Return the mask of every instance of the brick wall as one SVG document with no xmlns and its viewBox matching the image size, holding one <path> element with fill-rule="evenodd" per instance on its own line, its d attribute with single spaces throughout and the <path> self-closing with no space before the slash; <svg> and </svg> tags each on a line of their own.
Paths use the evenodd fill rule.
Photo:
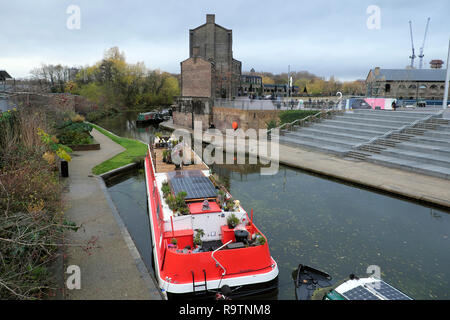
<svg viewBox="0 0 450 320">
<path fill-rule="evenodd" d="M 232 124 L 236 121 L 240 129 L 246 130 L 250 128 L 257 129 L 267 129 L 267 124 L 270 120 L 275 119 L 278 121 L 279 110 L 242 110 L 229 108 L 217 107 L 213 107 L 213 122 L 216 128 L 222 131 L 228 129 L 232 129 Z"/>
<path fill-rule="evenodd" d="M 173 114 L 173 123 L 180 126 L 187 128 L 192 128 L 192 113 L 190 112 L 182 112 L 174 111 Z M 194 121 L 202 121 L 202 130 L 205 130 L 209 128 L 210 120 L 209 122 L 210 116 L 207 114 L 194 114 Z"/>
<path fill-rule="evenodd" d="M 212 67 L 211 63 L 201 58 L 190 58 L 186 60 L 181 63 L 181 76 L 182 74 L 181 83 L 182 88 L 181 92 L 182 96 L 208 97 L 212 97 Z"/>
</svg>

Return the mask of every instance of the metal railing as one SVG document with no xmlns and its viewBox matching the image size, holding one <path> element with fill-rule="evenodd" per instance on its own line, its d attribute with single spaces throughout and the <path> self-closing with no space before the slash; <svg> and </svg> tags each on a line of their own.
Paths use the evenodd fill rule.
<svg viewBox="0 0 450 320">
<path fill-rule="evenodd" d="M 212 259 L 216 262 L 216 266 L 220 266 L 220 267 L 223 271 L 222 276 L 225 276 L 226 272 L 226 270 L 218 261 L 214 256 L 214 254 L 218 251 L 222 249 L 232 242 L 232 240 L 229 241 L 217 249 L 212 252 L 211 255 Z"/>
</svg>

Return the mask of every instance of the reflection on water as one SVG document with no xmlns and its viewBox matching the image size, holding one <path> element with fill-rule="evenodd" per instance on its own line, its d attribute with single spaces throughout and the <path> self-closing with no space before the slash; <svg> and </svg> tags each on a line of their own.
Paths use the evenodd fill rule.
<svg viewBox="0 0 450 320">
<path fill-rule="evenodd" d="M 233 195 L 247 211 L 254 209 L 254 221 L 268 238 L 271 252 L 280 269 L 278 299 L 295 299 L 291 272 L 301 263 L 327 272 L 336 280 L 344 279 L 351 273 L 365 277 L 368 266 L 375 265 L 380 266 L 382 278 L 415 299 L 450 299 L 450 215 L 446 212 L 326 179 L 284 166 L 273 176 L 260 176 L 258 166 L 232 165 L 214 165 L 213 169 L 227 185 Z M 150 270 L 150 235 L 146 211 L 145 186 L 142 173 L 120 178 L 109 187 L 109 191 L 137 246 Z M 106 127 L 117 134 L 122 133 Z"/>
<path fill-rule="evenodd" d="M 279 264 L 280 274 L 280 299 L 291 299 L 295 296 L 292 287 L 291 272 L 301 263 L 315 267 L 328 273 L 336 280 L 343 279 L 352 273 L 362 276 L 366 276 L 367 266 L 378 265 L 381 269 L 382 278 L 416 299 L 449 299 L 450 282 L 450 215 L 444 212 L 387 196 L 314 176 L 298 170 L 282 166 L 276 176 L 262 176 L 257 173 L 242 174 L 217 165 L 214 170 L 230 182 L 230 192 L 238 198 L 246 210 L 254 209 L 254 220 L 268 238 L 272 254 Z"/>
</svg>

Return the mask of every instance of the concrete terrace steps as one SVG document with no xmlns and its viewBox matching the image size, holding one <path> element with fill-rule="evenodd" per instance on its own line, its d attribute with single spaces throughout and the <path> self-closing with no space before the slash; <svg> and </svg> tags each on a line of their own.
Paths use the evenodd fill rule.
<svg viewBox="0 0 450 320">
<path fill-rule="evenodd" d="M 357 122 L 338 120 L 334 120 L 328 119 L 321 122 L 324 124 L 328 124 L 338 126 L 342 126 L 352 128 L 367 129 L 384 133 L 389 131 L 392 130 L 397 129 L 402 126 L 393 126 L 369 124 L 362 122 Z"/>
<path fill-rule="evenodd" d="M 416 117 L 406 116 L 401 115 L 397 116 L 389 113 L 386 114 L 374 115 L 359 113 L 345 113 L 343 116 L 350 118 L 357 119 L 365 119 L 369 117 L 372 119 L 382 120 L 401 121 L 413 122 L 419 119 L 421 119 L 425 117 L 425 116 Z"/>
<path fill-rule="evenodd" d="M 442 130 L 443 131 L 437 130 L 429 130 L 422 135 L 426 137 L 431 137 L 441 139 L 450 142 L 450 132 Z"/>
<path fill-rule="evenodd" d="M 375 119 L 368 117 L 350 117 L 343 115 L 345 116 L 337 116 L 332 119 L 334 120 L 343 121 L 347 121 L 355 123 L 361 123 L 379 125 L 383 126 L 384 125 L 401 127 L 401 126 L 409 124 L 415 121 L 416 120 L 404 120 L 382 119 Z"/>
<path fill-rule="evenodd" d="M 330 132 L 337 132 L 348 133 L 361 136 L 366 136 L 371 138 L 380 135 L 380 131 L 367 130 L 358 128 L 349 128 L 323 123 L 319 123 L 313 127 L 307 127 L 303 129 L 303 130 L 307 128 L 315 128 L 323 131 Z"/>
<path fill-rule="evenodd" d="M 306 141 L 304 140 L 300 141 L 296 138 L 287 136 L 282 136 L 284 137 L 280 137 L 280 141 L 284 144 L 296 147 L 300 147 L 310 149 L 318 150 L 323 152 L 336 154 L 343 155 L 347 153 L 351 147 L 351 145 L 338 146 L 333 144 L 323 143 L 319 145 L 313 141 Z"/>
<path fill-rule="evenodd" d="M 368 136 L 360 135 L 359 132 L 348 133 L 340 132 L 327 131 L 322 130 L 319 128 L 311 127 L 313 128 L 305 128 L 299 132 L 300 131 L 285 133 L 288 135 L 293 135 L 291 136 L 299 135 L 307 133 L 305 134 L 315 135 L 321 137 L 329 137 L 343 139 L 349 141 L 354 141 L 358 143 L 368 141 L 373 137 L 377 136 L 377 134 L 371 135 L 373 136 Z"/>
<path fill-rule="evenodd" d="M 419 143 L 412 141 L 407 141 L 409 142 L 404 142 L 396 144 L 395 148 L 420 152 L 428 154 L 434 154 L 438 155 L 447 156 L 450 160 L 450 144 L 449 142 L 448 147 L 436 146 L 432 146 L 428 144 Z"/>
<path fill-rule="evenodd" d="M 413 142 L 417 143 L 424 144 L 432 146 L 441 147 L 448 147 L 450 141 L 441 139 L 431 137 L 423 136 L 415 136 L 411 138 L 410 137 L 409 142 Z"/>
<path fill-rule="evenodd" d="M 386 137 L 376 140 L 372 144 L 367 144 L 371 139 L 382 136 L 389 131 L 395 130 L 419 120 L 423 120 L 434 113 L 429 112 L 354 110 L 353 112 L 340 115 L 314 123 L 307 127 L 297 128 L 293 131 L 284 131 L 280 138 L 280 142 L 295 146 L 315 149 L 344 156 L 361 161 L 367 161 L 430 175 L 446 178 L 450 177 L 450 121 L 440 118 L 431 118 L 401 132 L 396 132 Z M 358 149 L 355 148 L 362 143 Z"/>
<path fill-rule="evenodd" d="M 378 115 L 383 114 L 397 116 L 402 116 L 418 118 L 424 118 L 430 115 L 437 114 L 437 112 L 433 111 L 426 112 L 420 111 L 406 111 L 378 110 L 371 110 L 357 109 L 352 111 L 355 114 L 363 114 Z"/>
<path fill-rule="evenodd" d="M 430 164 L 438 166 L 450 168 L 450 157 L 443 155 L 434 155 L 436 154 L 431 155 L 423 152 L 407 150 L 405 149 L 390 148 L 382 151 L 381 154 L 384 155 L 393 156 L 400 159 L 413 160 L 419 162 L 423 164 Z"/>
<path fill-rule="evenodd" d="M 363 139 L 356 137 L 351 137 L 347 136 L 343 137 L 336 135 L 332 135 L 318 136 L 313 133 L 295 132 L 289 132 L 282 137 L 288 137 L 293 139 L 297 139 L 298 142 L 301 143 L 305 140 L 309 141 L 313 141 L 329 145 L 333 145 L 345 147 L 351 149 L 353 145 L 356 145 L 360 143 L 368 141 L 368 139 Z M 281 136 L 280 139 L 281 141 Z"/>
<path fill-rule="evenodd" d="M 425 163 L 413 160 L 400 159 L 393 156 L 373 154 L 368 159 L 368 161 L 373 163 L 410 171 L 424 174 L 446 179 L 450 179 L 450 168 L 448 168 L 431 164 L 425 164 Z"/>
</svg>

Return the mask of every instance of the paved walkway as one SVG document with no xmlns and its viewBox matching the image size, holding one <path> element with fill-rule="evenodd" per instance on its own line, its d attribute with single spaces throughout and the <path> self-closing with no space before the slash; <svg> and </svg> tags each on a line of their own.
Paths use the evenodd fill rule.
<svg viewBox="0 0 450 320">
<path fill-rule="evenodd" d="M 94 166 L 126 150 L 94 129 L 92 135 L 101 145 L 101 150 L 91 151 L 75 152 L 69 165 L 68 191 L 64 197 L 69 208 L 65 214 L 68 221 L 73 221 L 82 226 L 77 232 L 69 232 L 66 237 L 66 244 L 84 244 L 80 247 L 74 246 L 67 247 L 64 262 L 66 268 L 70 265 L 78 265 L 81 270 L 81 290 L 65 290 L 65 299 L 75 300 L 96 299 L 134 299 L 157 300 L 161 299 L 159 292 L 148 274 L 143 270 L 140 258 L 108 194 L 101 178 L 92 175 L 91 170 Z"/>
<path fill-rule="evenodd" d="M 428 202 L 443 207 L 450 208 L 450 180 L 443 179 L 426 175 L 383 166 L 363 161 L 356 161 L 344 159 L 331 154 L 312 151 L 297 147 L 293 147 L 279 144 L 279 163 L 324 175 L 349 182 L 406 197 L 412 199 Z M 191 132 L 193 130 L 176 125 L 171 120 L 163 123 L 159 124 L 169 129 L 185 129 Z"/>
</svg>

